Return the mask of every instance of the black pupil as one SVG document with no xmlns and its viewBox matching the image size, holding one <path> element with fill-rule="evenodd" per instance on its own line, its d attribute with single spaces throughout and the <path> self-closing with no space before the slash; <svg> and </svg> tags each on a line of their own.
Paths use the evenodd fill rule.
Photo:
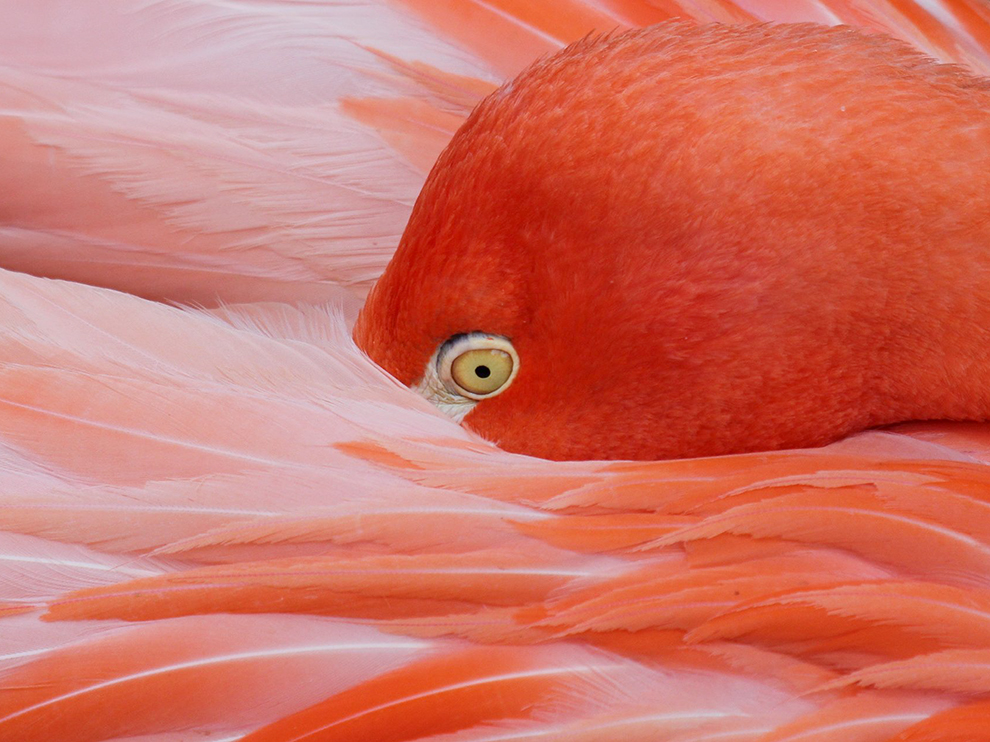
<svg viewBox="0 0 990 742">
<path fill-rule="evenodd" d="M 489 367 L 484 365 L 480 365 L 475 368 L 475 372 L 478 377 L 483 379 L 487 379 L 491 375 L 491 371 Z"/>
</svg>

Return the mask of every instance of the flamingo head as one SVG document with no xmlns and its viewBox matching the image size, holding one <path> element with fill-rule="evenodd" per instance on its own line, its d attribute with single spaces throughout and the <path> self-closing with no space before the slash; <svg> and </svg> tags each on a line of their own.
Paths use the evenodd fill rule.
<svg viewBox="0 0 990 742">
<path fill-rule="evenodd" d="M 354 332 L 359 346 L 401 382 L 417 388 L 450 415 L 508 450 L 550 458 L 668 458 L 817 445 L 864 428 L 906 419 L 984 415 L 969 392 L 946 394 L 951 375 L 941 328 L 950 313 L 966 312 L 931 286 L 965 272 L 962 252 L 976 225 L 974 203 L 987 207 L 990 139 L 986 84 L 955 68 L 937 65 L 889 38 L 808 25 L 736 27 L 673 24 L 581 41 L 533 66 L 481 103 L 448 145 L 426 182 L 393 260 L 371 293 Z M 973 158 L 983 158 L 983 183 L 972 183 Z M 946 251 L 939 265 L 931 264 L 934 243 Z"/>
</svg>

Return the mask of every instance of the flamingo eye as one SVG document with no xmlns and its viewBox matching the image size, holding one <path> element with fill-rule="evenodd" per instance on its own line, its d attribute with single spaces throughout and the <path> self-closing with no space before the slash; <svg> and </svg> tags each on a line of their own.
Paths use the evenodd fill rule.
<svg viewBox="0 0 990 742">
<path fill-rule="evenodd" d="M 493 397 L 504 391 L 514 379 L 519 367 L 518 357 L 511 343 L 504 337 L 475 332 L 465 335 L 454 336 L 445 343 L 438 357 L 437 368 L 440 379 L 449 392 L 477 400 Z"/>
</svg>

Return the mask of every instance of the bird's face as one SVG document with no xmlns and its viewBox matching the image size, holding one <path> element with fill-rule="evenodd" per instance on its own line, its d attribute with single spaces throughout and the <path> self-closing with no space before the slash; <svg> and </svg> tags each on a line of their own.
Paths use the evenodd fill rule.
<svg viewBox="0 0 990 742">
<path fill-rule="evenodd" d="M 444 152 L 425 185 L 393 260 L 372 292 L 355 328 L 355 339 L 374 361 L 464 424 L 509 450 L 550 458 L 665 458 L 820 444 L 853 430 L 920 414 L 887 372 L 902 361 L 896 343 L 875 341 L 898 329 L 899 286 L 925 267 L 884 251 L 890 233 L 899 234 L 906 255 L 928 236 L 910 234 L 918 206 L 888 196 L 914 187 L 900 160 L 932 122 L 907 123 L 902 139 L 871 133 L 886 83 L 862 79 L 867 62 L 917 64 L 917 58 L 893 42 L 808 27 L 695 29 L 678 23 L 582 44 L 539 63 L 481 104 Z M 873 158 L 871 180 L 849 176 L 865 155 Z M 882 219 L 888 231 L 868 238 L 870 220 Z M 875 289 L 878 275 L 888 284 L 881 296 Z"/>
</svg>

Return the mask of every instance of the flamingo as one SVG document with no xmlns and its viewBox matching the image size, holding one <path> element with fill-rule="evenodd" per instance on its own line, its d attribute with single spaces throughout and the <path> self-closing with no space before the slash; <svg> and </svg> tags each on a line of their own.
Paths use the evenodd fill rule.
<svg viewBox="0 0 990 742">
<path fill-rule="evenodd" d="M 661 459 L 819 445 L 868 427 L 916 419 L 988 419 L 990 412 L 984 349 L 990 341 L 986 256 L 976 247 L 990 242 L 990 100 L 985 79 L 927 59 L 900 42 L 853 31 L 798 24 L 767 26 L 686 25 L 676 22 L 583 41 L 541 61 L 482 103 L 455 136 L 427 180 L 394 258 L 364 305 L 354 336 L 379 364 L 505 449 L 552 458 Z"/>
<path fill-rule="evenodd" d="M 372 363 L 350 340 L 353 321 L 373 280 L 384 270 L 430 165 L 474 104 L 537 57 L 589 33 L 668 20 L 848 23 L 899 37 L 936 58 L 990 73 L 990 11 L 980 2 L 667 2 L 554 0 L 552 5 L 493 0 L 364 2 L 205 0 L 10 3 L 1 3 L 4 160 L 0 252 L 0 458 L 0 739 L 85 741 L 496 740 L 970 741 L 990 738 L 990 509 L 990 434 L 981 423 L 912 423 L 861 433 L 824 447 L 665 461 L 547 461 L 501 450 L 443 415 Z"/>
</svg>

